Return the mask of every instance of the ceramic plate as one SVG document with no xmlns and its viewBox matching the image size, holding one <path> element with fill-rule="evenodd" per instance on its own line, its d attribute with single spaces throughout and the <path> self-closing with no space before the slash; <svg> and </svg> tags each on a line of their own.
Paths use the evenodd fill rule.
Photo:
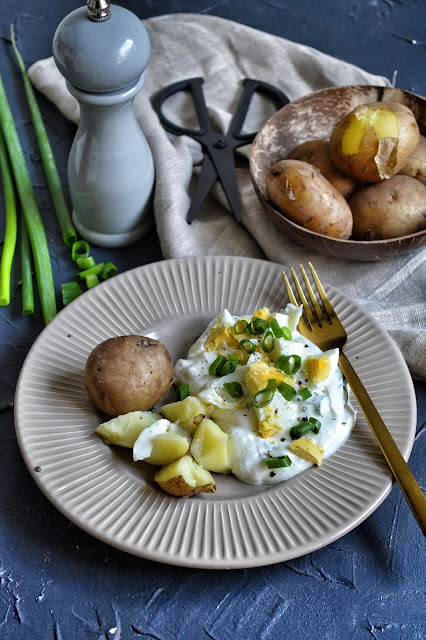
<svg viewBox="0 0 426 640">
<path fill-rule="evenodd" d="M 153 263 L 118 275 L 86 293 L 69 305 L 45 328 L 29 352 L 18 381 L 15 402 L 15 424 L 21 452 L 35 481 L 52 503 L 75 524 L 106 543 L 137 556 L 176 565 L 209 568 L 239 568 L 266 565 L 295 558 L 332 542 L 362 522 L 384 499 L 392 487 L 390 472 L 364 419 L 360 414 L 348 441 L 319 468 L 313 468 L 278 486 L 256 486 L 244 484 L 229 476 L 216 475 L 217 492 L 188 499 L 171 498 L 156 487 L 150 465 L 132 462 L 131 451 L 105 444 L 93 431 L 103 419 L 88 399 L 82 376 L 87 356 L 99 342 L 116 335 L 139 334 L 156 338 L 166 345 L 174 359 L 183 355 L 211 318 L 224 308 L 238 314 L 266 306 L 276 310 L 284 306 L 287 300 L 281 276 L 282 265 L 238 257 L 200 257 Z M 415 434 L 416 414 L 414 389 L 404 360 L 390 337 L 365 310 L 330 286 L 325 286 L 349 336 L 346 351 L 406 460 L 410 452 Z"/>
</svg>

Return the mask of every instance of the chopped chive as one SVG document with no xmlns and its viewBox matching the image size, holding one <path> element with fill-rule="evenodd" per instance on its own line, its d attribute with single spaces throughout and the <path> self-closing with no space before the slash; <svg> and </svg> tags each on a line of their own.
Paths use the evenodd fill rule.
<svg viewBox="0 0 426 640">
<path fill-rule="evenodd" d="M 283 455 L 285 456 L 271 457 L 264 459 L 264 462 L 269 469 L 288 467 L 292 464 L 292 462 L 288 455 Z"/>
<path fill-rule="evenodd" d="M 269 323 L 264 320 L 260 318 L 256 317 L 254 317 L 250 323 L 248 327 L 249 331 L 252 335 L 262 335 L 269 327 Z"/>
<path fill-rule="evenodd" d="M 246 320 L 242 319 L 240 320 L 239 320 L 234 324 L 233 329 L 235 334 L 242 334 L 246 332 L 248 328 L 249 324 Z"/>
<path fill-rule="evenodd" d="M 294 375 L 299 369 L 301 365 L 301 356 L 294 354 L 292 355 L 282 355 L 277 359 L 275 363 L 275 367 L 281 370 L 288 375 Z"/>
<path fill-rule="evenodd" d="M 292 334 L 289 328 L 285 326 L 284 325 L 281 329 L 282 337 L 286 340 L 291 340 L 292 338 Z"/>
<path fill-rule="evenodd" d="M 78 273 L 78 275 L 81 279 L 85 279 L 89 276 L 92 275 L 96 275 L 96 276 L 100 274 L 104 266 L 104 263 L 99 263 L 85 270 Z"/>
<path fill-rule="evenodd" d="M 297 393 L 294 387 L 284 382 L 282 382 L 278 385 L 277 389 L 281 394 L 284 398 L 285 400 L 289 401 L 293 400 Z"/>
<path fill-rule="evenodd" d="M 103 268 L 101 272 L 100 271 L 100 276 L 104 279 L 108 279 L 114 276 L 118 271 L 117 267 L 112 263 L 110 262 L 106 262 L 108 263 L 105 263 Z"/>
<path fill-rule="evenodd" d="M 275 342 L 273 333 L 271 330 L 267 330 L 264 336 L 262 343 L 262 348 L 266 353 L 270 353 L 273 350 Z"/>
<path fill-rule="evenodd" d="M 7 306 L 10 301 L 10 286 L 12 265 L 15 252 L 17 235 L 17 224 L 16 203 L 14 191 L 12 175 L 9 161 L 3 136 L 0 129 L 0 170 L 3 187 L 3 193 L 5 208 L 5 224 L 4 239 L 0 267 L 0 306 Z"/>
<path fill-rule="evenodd" d="M 223 376 L 227 375 L 230 373 L 234 372 L 238 364 L 238 360 L 237 359 L 234 355 L 230 355 L 228 359 L 226 359 L 226 361 L 221 363 L 218 368 L 217 373 L 216 375 Z"/>
<path fill-rule="evenodd" d="M 44 321 L 47 325 L 57 312 L 55 292 L 53 276 L 47 240 L 37 201 L 34 194 L 28 169 L 9 105 L 2 80 L 0 75 L 0 124 L 8 152 L 13 174 L 30 240 L 34 263 L 40 301 Z"/>
<path fill-rule="evenodd" d="M 22 216 L 21 221 L 21 274 L 22 288 L 21 292 L 22 296 L 22 311 L 23 315 L 30 315 L 34 313 L 34 294 L 33 287 L 32 264 L 31 248 L 28 233 L 25 222 Z"/>
<path fill-rule="evenodd" d="M 67 283 L 61 284 L 62 297 L 63 305 L 65 306 L 71 302 L 81 294 L 82 290 L 77 282 L 72 281 Z"/>
<path fill-rule="evenodd" d="M 275 318 L 271 321 L 270 326 L 270 327 L 273 332 L 275 337 L 277 338 L 281 338 L 282 336 L 281 329 L 278 322 L 276 318 Z"/>
<path fill-rule="evenodd" d="M 190 395 L 190 385 L 187 383 L 184 384 L 179 386 L 176 390 L 176 400 L 179 401 L 183 400 Z"/>
<path fill-rule="evenodd" d="M 85 278 L 86 286 L 90 289 L 99 284 L 99 279 L 97 274 L 91 273 L 92 274 L 88 274 Z"/>
<path fill-rule="evenodd" d="M 227 382 L 223 385 L 225 389 L 232 398 L 242 397 L 243 395 L 243 391 L 242 387 L 240 383 L 236 381 L 232 381 L 234 382 Z"/>
<path fill-rule="evenodd" d="M 298 392 L 300 396 L 303 400 L 307 400 L 308 398 L 312 396 L 312 394 L 310 390 L 306 387 L 302 387 Z"/>
<path fill-rule="evenodd" d="M 14 25 L 12 24 L 10 28 L 12 47 L 16 57 L 21 73 L 25 92 L 40 152 L 47 183 L 59 225 L 65 245 L 69 246 L 77 239 L 77 233 L 72 222 L 61 184 L 59 175 L 42 117 L 37 102 L 36 98 L 27 74 L 23 60 L 15 40 Z"/>
<path fill-rule="evenodd" d="M 312 417 L 310 417 L 307 423 L 311 425 L 311 431 L 316 434 L 318 434 L 321 428 L 321 422 L 318 420 Z"/>
<path fill-rule="evenodd" d="M 289 432 L 291 439 L 296 439 L 300 438 L 308 433 L 313 429 L 311 429 L 312 425 L 308 422 L 303 422 L 291 428 Z"/>
<path fill-rule="evenodd" d="M 261 408 L 270 404 L 273 398 L 274 394 L 274 389 L 266 387 L 265 389 L 260 390 L 254 394 L 253 399 L 253 406 L 256 408 Z"/>
<path fill-rule="evenodd" d="M 218 376 L 218 370 L 220 366 L 221 365 L 226 362 L 227 358 L 223 355 L 219 355 L 211 364 L 209 367 L 209 374 L 214 376 Z"/>
<path fill-rule="evenodd" d="M 277 380 L 273 378 L 269 379 L 268 380 L 267 386 L 266 388 L 271 390 L 276 391 L 277 387 Z"/>
<path fill-rule="evenodd" d="M 240 348 L 243 349 L 246 353 L 250 354 L 254 353 L 256 347 L 254 343 L 251 340 L 247 339 L 243 339 L 240 343 Z"/>
<path fill-rule="evenodd" d="M 92 256 L 88 256 L 88 257 L 77 258 L 76 260 L 77 266 L 81 269 L 87 269 L 93 266 L 95 266 L 95 261 L 93 257 Z"/>
<path fill-rule="evenodd" d="M 89 257 L 90 247 L 87 241 L 83 240 L 76 240 L 72 245 L 72 260 L 75 261 L 79 258 L 84 258 Z"/>
</svg>

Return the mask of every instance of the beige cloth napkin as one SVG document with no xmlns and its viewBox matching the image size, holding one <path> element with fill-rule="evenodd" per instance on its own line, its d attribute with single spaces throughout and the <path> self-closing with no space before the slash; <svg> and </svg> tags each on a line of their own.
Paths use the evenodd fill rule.
<svg viewBox="0 0 426 640">
<path fill-rule="evenodd" d="M 252 187 L 247 161 L 248 145 L 238 151 L 243 160 L 236 173 L 242 202 L 242 227 L 234 221 L 220 187 L 216 187 L 191 227 L 184 220 L 190 204 L 191 179 L 197 174 L 202 155 L 199 145 L 186 136 L 176 138 L 165 133 L 149 101 L 156 91 L 173 82 L 195 76 L 205 77 L 204 91 L 212 123 L 221 131 L 226 131 L 241 90 L 241 80 L 246 77 L 264 80 L 283 90 L 291 101 L 311 92 L 331 86 L 358 84 L 389 85 L 389 81 L 305 46 L 214 16 L 191 14 L 173 14 L 153 18 L 143 21 L 151 37 L 152 53 L 145 75 L 145 86 L 135 100 L 135 112 L 153 153 L 156 167 L 156 184 L 154 204 L 155 221 L 164 257 L 169 258 L 194 255 L 236 255 L 265 258 L 291 267 L 312 259 L 322 280 L 332 284 L 367 308 L 389 333 L 398 345 L 414 377 L 426 378 L 426 312 L 425 277 L 426 249 L 412 255 L 377 263 L 361 263 L 336 259 L 309 251 L 291 241 L 265 217 Z M 65 82 L 54 64 L 53 57 L 35 63 L 28 71 L 33 84 L 59 107 L 66 117 L 77 123 L 79 118 L 78 104 L 66 89 Z M 188 96 L 181 94 L 167 101 L 168 117 L 182 124 L 193 125 Z M 270 115 L 267 104 L 260 99 L 253 101 L 245 127 L 247 131 L 255 130 Z"/>
</svg>

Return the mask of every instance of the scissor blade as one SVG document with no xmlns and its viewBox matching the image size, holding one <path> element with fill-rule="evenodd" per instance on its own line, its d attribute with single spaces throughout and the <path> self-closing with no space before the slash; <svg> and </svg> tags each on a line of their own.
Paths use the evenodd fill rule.
<svg viewBox="0 0 426 640">
<path fill-rule="evenodd" d="M 196 185 L 194 194 L 191 205 L 186 217 L 186 221 L 190 224 L 193 221 L 210 191 L 217 176 L 217 174 L 209 154 L 205 153 Z"/>
<path fill-rule="evenodd" d="M 215 148 L 211 150 L 211 155 L 217 176 L 221 183 L 232 212 L 237 221 L 241 223 L 240 199 L 237 185 L 234 152 L 232 148 L 228 146 L 229 147 L 218 149 Z"/>
</svg>

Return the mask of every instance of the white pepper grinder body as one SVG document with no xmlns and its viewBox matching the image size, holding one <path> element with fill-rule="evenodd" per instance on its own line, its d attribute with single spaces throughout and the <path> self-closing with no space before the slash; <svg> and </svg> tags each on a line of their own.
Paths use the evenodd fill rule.
<svg viewBox="0 0 426 640">
<path fill-rule="evenodd" d="M 53 53 L 56 64 L 67 82 L 67 87 L 80 104 L 80 123 L 70 153 L 68 163 L 68 181 L 73 210 L 73 221 L 80 235 L 92 244 L 105 247 L 125 246 L 135 242 L 146 234 L 153 224 L 152 207 L 152 194 L 154 182 L 154 164 L 150 149 L 135 116 L 133 102 L 143 85 L 143 73 L 150 56 L 150 40 L 145 28 L 135 15 L 122 7 L 109 5 L 109 0 L 88 0 L 88 7 L 82 7 L 70 13 L 59 25 L 54 36 Z"/>
</svg>

